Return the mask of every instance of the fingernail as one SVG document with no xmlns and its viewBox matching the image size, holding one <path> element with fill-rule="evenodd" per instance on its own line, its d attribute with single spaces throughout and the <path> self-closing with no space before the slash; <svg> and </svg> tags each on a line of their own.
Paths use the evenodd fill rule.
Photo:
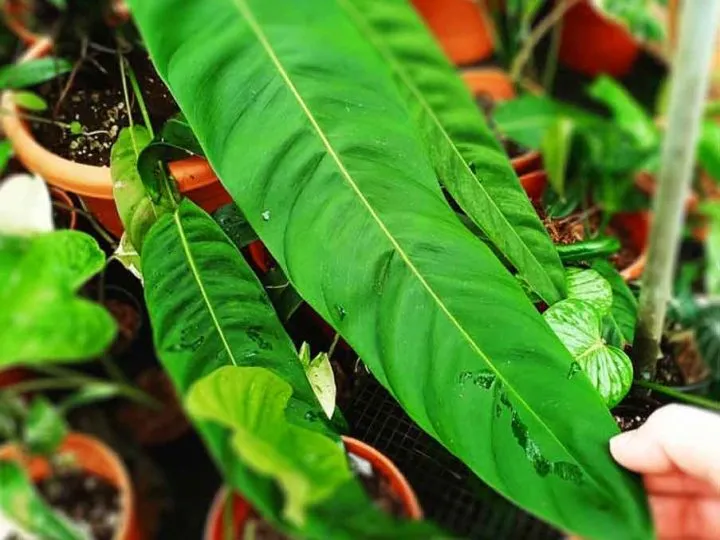
<svg viewBox="0 0 720 540">
<path fill-rule="evenodd" d="M 630 445 L 635 437 L 637 430 L 631 430 L 633 431 L 628 431 L 615 436 L 610 440 L 610 450 L 613 455 L 616 455 L 617 452 L 621 452 Z"/>
</svg>

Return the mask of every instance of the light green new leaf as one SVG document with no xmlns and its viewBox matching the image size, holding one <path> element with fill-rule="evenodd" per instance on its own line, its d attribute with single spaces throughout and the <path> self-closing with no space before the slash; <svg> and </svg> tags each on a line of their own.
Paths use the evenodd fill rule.
<svg viewBox="0 0 720 540">
<path fill-rule="evenodd" d="M 332 418 L 336 403 L 337 390 L 333 370 L 327 353 L 319 353 L 316 357 L 311 358 L 309 344 L 303 343 L 299 352 L 299 359 L 305 370 L 306 374 L 316 396 L 328 418 Z"/>
<path fill-rule="evenodd" d="M 423 133 L 427 151 L 441 181 L 458 204 L 516 269 L 528 284 L 550 305 L 565 296 L 561 263 L 551 241 L 510 165 L 508 157 L 488 126 L 480 109 L 424 24 L 406 0 L 336 0 L 385 59 L 392 70 L 400 88 Z"/>
<path fill-rule="evenodd" d="M 152 138 L 149 131 L 144 126 L 135 126 L 122 129 L 111 151 L 111 162 L 110 166 L 113 185 L 113 195 L 120 217 L 125 229 L 125 233 L 131 245 L 135 247 L 138 251 L 142 249 L 143 240 L 148 230 L 161 214 L 172 210 L 172 205 L 163 202 L 155 204 L 146 190 L 138 168 L 138 161 L 141 151 L 150 145 Z"/>
<path fill-rule="evenodd" d="M 383 58 L 335 0 L 208 0 L 188 3 L 183 0 L 130 1 L 134 16 L 160 75 L 168 84 L 222 182 L 301 296 L 342 334 L 415 421 L 503 495 L 549 521 L 589 538 L 649 537 L 651 528 L 641 485 L 612 461 L 606 443 L 619 430 L 587 377 L 566 378 L 572 358 L 495 255 L 460 222 L 444 198 L 413 121 Z M 175 302 L 183 301 L 177 273 L 163 266 L 161 272 L 171 280 L 163 292 Z M 149 300 L 161 292 L 143 261 Z M 223 299 L 231 304 L 239 288 L 235 283 L 222 288 Z M 481 384 L 489 371 L 498 383 L 491 392 Z M 220 288 L 215 262 L 207 276 Z M 507 405 L 497 408 L 500 396 Z"/>
<path fill-rule="evenodd" d="M 612 345 L 622 348 L 626 345 L 633 343 L 637 319 L 637 299 L 615 267 L 607 260 L 598 259 L 592 262 L 592 269 L 600 274 L 610 285 L 612 292 L 612 305 L 609 313 L 605 317 L 603 324 L 603 334 L 606 340 Z"/>
<path fill-rule="evenodd" d="M 610 284 L 595 270 L 571 267 L 566 270 L 566 275 L 568 291 L 568 298 L 572 298 L 584 301 L 594 306 L 597 310 L 600 316 L 604 316 L 611 308 L 613 301 L 613 293 Z"/>
<path fill-rule="evenodd" d="M 642 148 L 652 148 L 658 146 L 660 139 L 660 134 L 651 117 L 626 89 L 613 79 L 606 76 L 601 76 L 595 80 L 588 90 L 589 95 L 596 100 L 606 105 L 612 113 L 614 123 L 627 132 Z"/>
<path fill-rule="evenodd" d="M 45 111 L 48 106 L 46 101 L 40 96 L 33 92 L 27 91 L 17 91 L 13 93 L 13 99 L 16 105 L 26 110 L 35 111 Z"/>
<path fill-rule="evenodd" d="M 183 400 L 195 382 L 227 366 L 238 368 L 263 368 L 291 386 L 293 391 L 285 409 L 286 422 L 323 435 L 333 442 L 340 438 L 331 432 L 292 344 L 257 278 L 233 243 L 210 217 L 188 200 L 182 202 L 174 213 L 161 216 L 146 237 L 142 257 L 145 292 L 158 357 Z M 229 427 L 222 427 L 215 422 L 193 417 L 193 421 L 228 484 L 243 495 L 262 516 L 284 531 L 298 533 L 300 537 L 349 539 L 362 538 L 393 539 L 434 538 L 434 530 L 425 524 L 396 523 L 377 510 L 364 494 L 356 481 L 347 481 L 335 491 L 332 498 L 314 505 L 308 512 L 305 525 L 299 530 L 283 519 L 283 500 L 279 487 L 272 477 L 259 473 L 236 452 Z M 251 397 L 246 392 L 232 396 L 231 406 L 250 411 L 252 404 L 238 404 L 241 397 Z M 344 455 L 342 448 L 336 444 L 338 454 Z"/>
<path fill-rule="evenodd" d="M 610 409 L 620 402 L 632 386 L 633 370 L 631 361 L 622 350 L 606 344 L 601 336 L 601 319 L 596 308 L 592 304 L 576 299 L 568 299 L 548 309 L 544 314 L 545 319 L 574 357 L 577 367 L 585 372 Z M 569 377 L 575 374 L 572 368 Z"/>
<path fill-rule="evenodd" d="M 88 537 L 65 518 L 51 509 L 36 491 L 27 473 L 17 463 L 0 460 L 0 511 L 25 531 L 47 540 L 88 540 Z"/>
<path fill-rule="evenodd" d="M 708 233 L 704 243 L 706 258 L 706 264 L 704 277 L 706 294 L 712 297 L 720 297 L 720 202 L 706 202 L 701 207 L 701 211 L 706 217 L 708 221 Z"/>
<path fill-rule="evenodd" d="M 101 269 L 105 263 L 104 254 L 93 238 L 81 232 L 65 230 L 26 238 L 0 236 L 0 283 L 5 284 L 0 289 L 0 348 L 0 365 L 43 363 L 49 361 L 66 362 L 86 360 L 103 353 L 114 338 L 116 326 L 110 314 L 100 306 L 76 296 L 77 288 Z"/>
<path fill-rule="evenodd" d="M 248 466 L 258 473 L 277 480 L 284 493 L 284 514 L 289 521 L 299 526 L 305 524 L 308 508 L 328 498 L 344 483 L 351 479 L 352 475 L 340 443 L 316 432 L 290 424 L 285 417 L 285 411 L 293 391 L 291 386 L 269 370 L 257 367 L 240 368 L 227 366 L 219 369 L 194 384 L 187 395 L 187 407 L 193 417 L 218 423 L 230 429 L 233 449 Z"/>
<path fill-rule="evenodd" d="M 23 437 L 24 444 L 33 455 L 50 455 L 55 452 L 68 433 L 68 427 L 65 421 L 49 400 L 42 396 L 34 398 L 29 408 L 24 427 L 25 431 Z"/>
<path fill-rule="evenodd" d="M 568 162 L 570 158 L 573 136 L 575 129 L 574 123 L 570 120 L 566 118 L 558 118 L 550 127 L 543 137 L 541 144 L 541 150 L 543 158 L 543 162 L 551 185 L 560 196 L 564 198 L 565 185 Z"/>
</svg>

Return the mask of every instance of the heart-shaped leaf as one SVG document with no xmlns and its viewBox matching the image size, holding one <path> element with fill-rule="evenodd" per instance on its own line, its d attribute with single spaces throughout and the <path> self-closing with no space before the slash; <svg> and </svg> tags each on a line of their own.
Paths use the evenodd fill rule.
<svg viewBox="0 0 720 540">
<path fill-rule="evenodd" d="M 606 344 L 602 337 L 602 319 L 593 305 L 578 299 L 567 299 L 549 308 L 544 315 L 545 319 L 574 357 L 577 367 L 585 372 L 609 408 L 619 403 L 629 390 L 632 384 L 633 374 L 632 362 L 622 350 Z M 572 377 L 577 370 L 571 369 L 567 377 Z"/>
<path fill-rule="evenodd" d="M 601 316 L 609 312 L 613 302 L 613 293 L 610 285 L 597 271 L 590 269 L 583 269 L 572 267 L 566 270 L 566 274 L 568 293 L 568 298 L 572 298 L 584 301 L 595 307 Z"/>
</svg>

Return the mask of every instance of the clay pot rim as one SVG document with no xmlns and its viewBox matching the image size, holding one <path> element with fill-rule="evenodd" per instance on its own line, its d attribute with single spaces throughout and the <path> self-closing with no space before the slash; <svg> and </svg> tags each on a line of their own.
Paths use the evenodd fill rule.
<svg viewBox="0 0 720 540">
<path fill-rule="evenodd" d="M 18 114 L 20 112 L 13 99 L 11 91 L 4 91 L 1 99 L 2 107 L 11 114 L 4 114 L 0 120 L 7 137 L 12 143 L 18 158 L 27 169 L 39 175 L 50 184 L 78 195 L 103 199 L 113 199 L 112 179 L 109 166 L 96 166 L 79 163 L 64 158 L 48 150 L 38 142 L 27 125 Z M 169 163 L 170 172 L 177 182 L 181 192 L 195 191 L 218 181 L 208 162 L 203 158 L 197 156 Z M 44 37 L 39 40 L 19 59 L 20 63 L 46 56 L 53 48 L 54 44 L 52 39 Z"/>
<path fill-rule="evenodd" d="M 80 456 L 74 449 L 78 448 L 101 456 L 102 460 L 109 465 L 113 472 L 114 478 L 103 477 L 118 489 L 122 511 L 120 523 L 112 540 L 127 540 L 135 538 L 133 534 L 134 528 L 134 493 L 131 481 L 123 462 L 113 450 L 96 438 L 76 432 L 71 432 L 66 437 L 57 453 L 76 453 Z M 23 452 L 14 444 L 0 445 L 0 459 L 17 461 Z M 78 459 L 78 467 L 83 471 L 88 471 L 82 459 Z M 33 481 L 45 477 L 45 475 L 34 475 Z M 43 461 L 43 458 L 34 458 Z"/>
<path fill-rule="evenodd" d="M 422 509 L 415 494 L 406 478 L 390 459 L 370 445 L 351 437 L 342 436 L 342 440 L 348 453 L 352 453 L 360 458 L 368 460 L 376 471 L 385 476 L 396 479 L 403 492 L 399 493 L 408 515 L 408 519 L 420 521 L 423 517 Z M 232 493 L 227 486 L 222 486 L 213 498 L 205 524 L 203 540 L 215 540 L 212 534 L 216 520 L 216 516 L 223 516 L 222 511 L 228 496 Z M 235 494 L 236 499 L 249 511 L 252 507 L 240 494 Z"/>
</svg>

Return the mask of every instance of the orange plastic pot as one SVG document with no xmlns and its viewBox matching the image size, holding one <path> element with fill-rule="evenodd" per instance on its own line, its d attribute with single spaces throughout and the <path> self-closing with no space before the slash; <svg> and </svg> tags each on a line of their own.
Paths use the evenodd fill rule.
<svg viewBox="0 0 720 540">
<path fill-rule="evenodd" d="M 135 515 L 134 500 L 134 492 L 127 472 L 120 458 L 111 450 L 99 441 L 91 437 L 77 433 L 71 433 L 66 438 L 59 449 L 58 454 L 74 456 L 74 463 L 83 471 L 99 476 L 118 488 L 122 513 L 113 540 L 140 540 L 141 537 Z M 34 483 L 40 481 L 48 477 L 52 473 L 47 458 L 28 458 L 19 447 L 12 445 L 0 446 L 0 460 L 11 460 L 23 464 Z"/>
<path fill-rule="evenodd" d="M 29 7 L 21 1 L 13 0 L 6 0 L 2 2 L 2 12 L 5 25 L 14 35 L 24 43 L 30 47 L 45 37 L 44 35 L 33 31 L 28 28 L 25 21 L 28 15 Z M 108 22 L 113 26 L 118 25 L 128 20 L 130 16 L 130 12 L 124 0 L 113 0 L 112 5 L 112 12 L 108 18 Z"/>
<path fill-rule="evenodd" d="M 401 500 L 407 517 L 413 520 L 420 520 L 423 516 L 422 510 L 415 494 L 404 476 L 388 458 L 372 447 L 358 440 L 342 436 L 347 452 L 371 463 L 375 472 L 389 481 L 391 487 Z M 222 488 L 214 499 L 207 518 L 204 536 L 204 540 L 227 540 L 225 534 L 228 524 L 236 536 L 243 532 L 246 522 L 254 514 L 251 505 L 237 494 L 232 494 L 232 499 L 228 502 L 228 489 Z M 227 505 L 231 504 L 231 512 L 226 513 Z"/>
<path fill-rule="evenodd" d="M 482 10 L 474 0 L 412 0 L 413 5 L 420 14 L 440 44 L 443 50 L 450 60 L 456 64 L 461 65 L 471 64 L 488 58 L 492 53 L 494 48 L 492 35 L 489 24 Z"/>
<path fill-rule="evenodd" d="M 539 202 L 547 186 L 548 182 L 547 173 L 543 170 L 538 170 L 520 176 L 519 180 L 529 199 L 534 202 Z"/>
<path fill-rule="evenodd" d="M 7 112 L 1 116 L 2 125 L 7 137 L 12 143 L 17 157 L 27 169 L 39 175 L 50 184 L 80 196 L 90 211 L 107 230 L 117 237 L 121 236 L 123 227 L 114 204 L 110 168 L 77 163 L 53 153 L 45 148 L 36 140 L 31 131 L 18 114 L 20 112 L 14 102 L 12 92 L 5 92 L 2 97 L 2 108 Z M 210 212 L 232 200 L 220 183 L 206 160 L 195 157 L 170 163 L 169 168 L 178 185 L 181 192 Z M 53 42 L 46 37 L 34 44 L 20 61 L 26 61 L 43 57 L 53 49 Z"/>
<path fill-rule="evenodd" d="M 475 98 L 486 96 L 497 102 L 513 99 L 516 95 L 515 89 L 509 76 L 502 70 L 493 68 L 465 70 L 462 74 L 463 79 Z M 538 151 L 532 150 L 510 160 L 513 168 L 518 175 L 522 175 L 540 170 L 542 163 L 542 156 Z"/>
<path fill-rule="evenodd" d="M 625 236 L 632 246 L 639 254 L 636 260 L 625 268 L 620 270 L 621 275 L 625 281 L 633 281 L 639 279 L 642 275 L 646 266 L 650 227 L 651 220 L 649 212 L 628 212 L 626 213 L 619 213 L 614 216 L 611 222 L 612 227 L 623 232 Z"/>
<path fill-rule="evenodd" d="M 583 0 L 568 10 L 564 16 L 559 54 L 560 61 L 567 66 L 586 75 L 593 76 L 607 74 L 616 77 L 622 77 L 630 71 L 640 52 L 640 46 L 623 26 L 604 17 L 587 0 Z"/>
</svg>

